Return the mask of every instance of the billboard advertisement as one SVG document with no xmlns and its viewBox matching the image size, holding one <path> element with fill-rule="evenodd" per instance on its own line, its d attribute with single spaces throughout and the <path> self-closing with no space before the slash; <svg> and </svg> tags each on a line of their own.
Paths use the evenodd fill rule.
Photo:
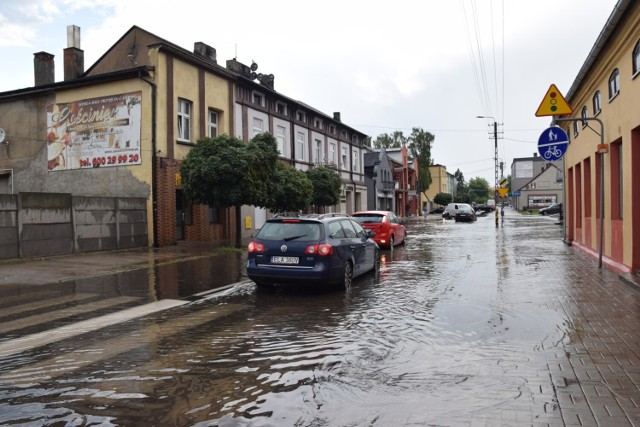
<svg viewBox="0 0 640 427">
<path fill-rule="evenodd" d="M 141 122 L 141 92 L 128 93 L 81 100 L 65 103 L 51 104 L 47 106 L 47 131 L 48 171 L 57 171 L 103 167 L 111 167 L 135 165 L 141 164 L 140 134 Z"/>
</svg>

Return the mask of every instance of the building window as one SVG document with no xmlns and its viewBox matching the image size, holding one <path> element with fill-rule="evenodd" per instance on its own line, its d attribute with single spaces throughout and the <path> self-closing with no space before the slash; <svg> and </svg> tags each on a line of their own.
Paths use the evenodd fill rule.
<svg viewBox="0 0 640 427">
<path fill-rule="evenodd" d="M 305 160 L 305 154 L 304 156 L 305 148 L 305 137 L 304 133 L 300 132 L 297 132 L 296 137 L 296 160 L 301 160 L 301 161 Z"/>
<path fill-rule="evenodd" d="M 254 137 L 259 134 L 263 132 L 264 127 L 263 120 L 255 117 L 253 119 L 252 133 L 252 137 Z"/>
<path fill-rule="evenodd" d="M 640 71 L 640 41 L 638 41 L 633 51 L 632 64 L 633 76 L 635 77 Z"/>
<path fill-rule="evenodd" d="M 296 113 L 296 119 L 301 122 L 305 122 L 306 120 L 306 116 L 304 112 L 299 110 Z"/>
<path fill-rule="evenodd" d="M 209 110 L 209 116 L 208 114 L 209 122 L 208 126 L 209 128 L 209 137 L 214 138 L 218 136 L 218 112 L 217 112 L 213 110 Z"/>
<path fill-rule="evenodd" d="M 329 125 L 329 131 L 331 134 L 335 134 L 336 132 L 336 126 L 334 125 Z"/>
<path fill-rule="evenodd" d="M 359 172 L 359 171 L 358 164 L 359 166 L 358 157 L 358 152 L 356 151 L 355 150 L 352 154 L 352 168 L 353 172 Z"/>
<path fill-rule="evenodd" d="M 332 142 L 332 143 L 329 144 L 329 148 L 328 159 L 329 164 L 336 165 L 336 144 Z"/>
<path fill-rule="evenodd" d="M 178 99 L 178 113 L 177 122 L 178 128 L 178 140 L 184 142 L 191 142 L 191 133 L 190 129 L 191 123 L 191 118 L 192 104 L 190 101 L 183 99 Z"/>
<path fill-rule="evenodd" d="M 620 81 L 619 70 L 615 69 L 612 73 L 609 78 L 609 100 L 611 100 L 616 96 L 617 96 L 620 90 Z"/>
<path fill-rule="evenodd" d="M 287 116 L 287 108 L 286 104 L 283 103 L 278 101 L 277 103 L 276 101 L 276 112 L 279 114 Z"/>
<path fill-rule="evenodd" d="M 587 119 L 588 110 L 586 106 L 583 106 L 582 111 L 581 109 L 582 127 L 584 128 L 586 127 L 588 123 L 586 119 Z"/>
<path fill-rule="evenodd" d="M 257 105 L 264 107 L 265 105 L 265 99 L 264 95 L 258 92 L 253 92 L 252 95 L 252 102 Z"/>
<path fill-rule="evenodd" d="M 286 132 L 286 128 L 283 126 L 277 126 L 276 131 L 276 135 L 277 147 L 278 151 L 281 156 L 285 156 L 285 148 Z"/>
<path fill-rule="evenodd" d="M 314 121 L 314 126 L 319 129 L 321 129 L 323 124 L 321 119 L 315 118 Z"/>
<path fill-rule="evenodd" d="M 574 137 L 577 137 L 579 133 L 578 124 L 579 123 L 574 121 L 573 124 L 573 129 Z"/>
<path fill-rule="evenodd" d="M 601 93 L 600 91 L 596 91 L 593 98 L 593 106 L 594 116 L 597 116 L 601 111 Z"/>
<path fill-rule="evenodd" d="M 322 142 L 319 138 L 315 140 L 314 151 L 314 155 L 315 159 L 314 160 L 316 164 L 321 163 L 322 161 Z"/>
<path fill-rule="evenodd" d="M 348 170 L 348 164 L 347 159 L 348 161 L 347 153 L 347 149 L 346 147 L 342 147 L 342 151 L 341 155 L 342 159 L 342 169 L 347 170 Z"/>
</svg>

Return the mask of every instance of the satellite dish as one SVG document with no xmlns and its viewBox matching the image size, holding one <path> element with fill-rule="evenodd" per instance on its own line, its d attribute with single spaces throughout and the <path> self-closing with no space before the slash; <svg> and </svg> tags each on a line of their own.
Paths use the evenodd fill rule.
<svg viewBox="0 0 640 427">
<path fill-rule="evenodd" d="M 255 80 L 257 78 L 257 74 L 254 72 L 253 71 L 250 75 L 251 80 Z"/>
<path fill-rule="evenodd" d="M 5 129 L 0 128 L 0 143 L 4 142 L 6 134 L 4 130 Z"/>
<path fill-rule="evenodd" d="M 253 61 L 251 66 L 252 67 L 250 67 L 252 71 L 256 71 L 258 68 L 258 64 L 254 62 Z"/>
</svg>

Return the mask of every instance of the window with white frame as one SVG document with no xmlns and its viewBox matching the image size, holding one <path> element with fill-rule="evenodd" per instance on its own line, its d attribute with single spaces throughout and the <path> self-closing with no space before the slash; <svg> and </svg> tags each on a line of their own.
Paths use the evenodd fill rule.
<svg viewBox="0 0 640 427">
<path fill-rule="evenodd" d="M 597 116 L 601 111 L 601 93 L 600 91 L 596 91 L 593 98 L 593 106 L 594 116 Z"/>
<path fill-rule="evenodd" d="M 277 126 L 276 129 L 276 135 L 277 147 L 278 151 L 281 156 L 285 156 L 285 148 L 286 132 L 286 128 L 283 126 Z"/>
<path fill-rule="evenodd" d="M 322 120 L 318 118 L 315 118 L 314 121 L 314 126 L 317 128 L 322 128 Z"/>
<path fill-rule="evenodd" d="M 305 160 L 305 136 L 303 132 L 297 132 L 296 135 L 296 160 Z"/>
<path fill-rule="evenodd" d="M 608 86 L 609 84 L 609 100 L 613 99 L 619 92 L 620 90 L 620 81 L 619 70 L 615 69 L 610 76 L 609 79 Z"/>
<path fill-rule="evenodd" d="M 314 144 L 314 162 L 317 163 L 321 163 L 322 161 L 322 141 L 319 139 L 315 139 Z"/>
<path fill-rule="evenodd" d="M 348 164 L 347 149 L 346 147 L 342 147 L 341 151 L 342 163 L 342 169 L 347 170 L 348 170 Z"/>
<path fill-rule="evenodd" d="M 579 134 L 579 130 L 578 123 L 579 122 L 575 121 L 573 123 L 573 129 L 574 137 L 577 137 Z"/>
<path fill-rule="evenodd" d="M 191 120 L 192 102 L 188 101 L 189 100 L 178 98 L 178 115 L 177 119 L 178 131 L 178 140 L 184 142 L 191 142 Z"/>
<path fill-rule="evenodd" d="M 587 106 L 583 106 L 582 111 L 581 109 L 582 126 L 583 128 L 587 126 L 588 124 L 587 117 L 588 111 Z"/>
<path fill-rule="evenodd" d="M 265 98 L 263 94 L 259 92 L 255 92 L 255 90 L 252 94 L 252 102 L 257 105 L 265 107 Z"/>
<path fill-rule="evenodd" d="M 332 142 L 329 145 L 328 162 L 329 164 L 336 165 L 336 143 Z"/>
<path fill-rule="evenodd" d="M 287 105 L 284 103 L 279 101 L 277 102 L 276 103 L 276 112 L 282 115 L 286 115 L 287 113 Z"/>
<path fill-rule="evenodd" d="M 252 137 L 254 137 L 264 131 L 264 123 L 262 119 L 254 117 L 252 123 L 253 123 L 252 128 Z"/>
<path fill-rule="evenodd" d="M 218 136 L 218 118 L 219 120 L 218 112 L 211 109 L 209 110 L 208 119 L 208 125 L 209 131 L 208 136 L 212 138 L 214 138 Z"/>
<path fill-rule="evenodd" d="M 336 132 L 336 126 L 332 124 L 330 125 L 329 126 L 329 131 L 331 134 L 335 134 Z"/>
<path fill-rule="evenodd" d="M 358 158 L 359 154 L 357 151 L 353 151 L 352 156 L 352 170 L 355 172 L 359 172 L 358 166 L 359 166 Z"/>
<path fill-rule="evenodd" d="M 305 122 L 306 120 L 306 116 L 304 112 L 300 110 L 299 109 L 296 113 L 296 118 L 298 121 Z"/>
</svg>

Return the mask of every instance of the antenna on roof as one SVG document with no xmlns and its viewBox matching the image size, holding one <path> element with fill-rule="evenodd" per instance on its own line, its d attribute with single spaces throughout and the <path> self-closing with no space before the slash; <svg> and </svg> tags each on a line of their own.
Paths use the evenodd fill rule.
<svg viewBox="0 0 640 427">
<path fill-rule="evenodd" d="M 235 45 L 235 53 L 234 60 L 237 59 L 237 42 Z"/>
</svg>

